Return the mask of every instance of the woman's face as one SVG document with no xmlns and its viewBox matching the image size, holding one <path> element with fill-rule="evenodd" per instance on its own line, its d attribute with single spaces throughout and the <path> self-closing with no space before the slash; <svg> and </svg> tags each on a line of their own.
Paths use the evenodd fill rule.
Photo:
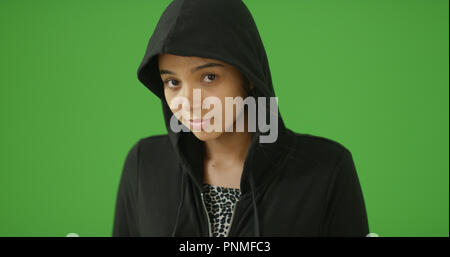
<svg viewBox="0 0 450 257">
<path fill-rule="evenodd" d="M 203 141 L 215 139 L 221 136 L 227 127 L 233 126 L 236 120 L 237 115 L 242 115 L 244 109 L 240 107 L 236 107 L 238 112 L 234 111 L 233 105 L 225 105 L 225 97 L 241 97 L 245 100 L 246 95 L 242 73 L 233 66 L 219 60 L 196 57 L 188 57 L 169 54 L 162 54 L 158 56 L 158 62 L 161 78 L 164 84 L 164 90 L 165 98 L 172 111 L 175 115 L 186 127 L 190 129 L 197 138 Z M 204 99 L 212 96 L 218 98 L 221 108 L 217 108 L 212 104 L 209 109 L 201 107 L 205 104 Z M 189 103 L 188 105 L 176 104 L 171 104 L 173 100 L 179 97 L 183 97 Z M 200 89 L 195 91 L 200 93 L 200 98 L 201 102 L 194 102 L 194 89 Z M 211 131 L 205 129 L 216 122 L 215 126 L 222 128 Z M 232 119 L 225 119 L 225 112 L 232 113 Z M 220 115 L 221 119 L 215 119 L 216 115 Z M 201 120 L 203 120 L 203 126 Z"/>
</svg>

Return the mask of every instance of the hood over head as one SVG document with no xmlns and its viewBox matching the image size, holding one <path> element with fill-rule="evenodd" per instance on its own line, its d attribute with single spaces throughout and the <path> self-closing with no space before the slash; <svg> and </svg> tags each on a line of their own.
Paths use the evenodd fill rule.
<svg viewBox="0 0 450 257">
<path fill-rule="evenodd" d="M 258 97 L 266 97 L 266 121 L 269 122 L 270 97 L 275 97 L 267 56 L 256 25 L 249 10 L 241 0 L 174 0 L 168 6 L 163 13 L 150 39 L 143 59 L 138 69 L 138 79 L 152 92 L 161 99 L 164 117 L 168 135 L 182 166 L 183 175 L 188 174 L 201 191 L 202 190 L 204 170 L 203 163 L 203 142 L 196 138 L 192 132 L 173 132 L 170 127 L 170 119 L 173 114 L 164 96 L 163 85 L 159 72 L 157 55 L 165 53 L 183 56 L 194 56 L 219 60 L 229 64 L 240 70 L 254 87 L 253 96 Z M 289 140 L 284 136 L 288 133 L 277 107 L 278 136 L 276 141 L 272 143 L 261 143 L 260 137 L 271 132 L 261 132 L 257 124 L 256 132 L 252 134 L 252 142 L 245 161 L 240 187 L 241 197 L 252 196 L 255 216 L 255 234 L 259 236 L 259 225 L 255 193 L 260 188 L 266 184 L 281 165 L 287 158 L 293 140 Z"/>
</svg>

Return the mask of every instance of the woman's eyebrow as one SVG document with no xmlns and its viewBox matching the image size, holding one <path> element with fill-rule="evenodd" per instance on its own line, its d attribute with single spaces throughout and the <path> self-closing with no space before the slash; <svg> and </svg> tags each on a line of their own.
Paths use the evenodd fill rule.
<svg viewBox="0 0 450 257">
<path fill-rule="evenodd" d="M 217 66 L 222 67 L 225 65 L 218 63 L 206 63 L 208 64 L 201 65 L 196 67 L 191 70 L 191 74 L 192 73 L 201 69 L 211 67 L 215 67 Z M 161 71 L 160 69 L 160 74 L 170 74 L 175 75 L 177 74 L 169 70 L 162 69 Z"/>
</svg>

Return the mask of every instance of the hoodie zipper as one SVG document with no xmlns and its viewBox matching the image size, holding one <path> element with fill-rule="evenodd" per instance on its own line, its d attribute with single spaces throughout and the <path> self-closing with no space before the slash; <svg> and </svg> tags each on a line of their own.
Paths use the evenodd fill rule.
<svg viewBox="0 0 450 257">
<path fill-rule="evenodd" d="M 212 237 L 211 226 L 209 215 L 207 211 L 205 203 L 204 204 L 204 199 L 203 192 L 201 193 L 202 203 L 207 219 L 208 225 L 208 229 L 209 237 Z"/>
</svg>

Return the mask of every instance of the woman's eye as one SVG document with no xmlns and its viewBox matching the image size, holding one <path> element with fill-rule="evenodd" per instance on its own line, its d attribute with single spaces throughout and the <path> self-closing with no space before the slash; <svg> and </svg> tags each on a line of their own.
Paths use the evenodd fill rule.
<svg viewBox="0 0 450 257">
<path fill-rule="evenodd" d="M 166 85 L 167 83 L 169 87 L 176 87 L 180 84 L 179 83 L 177 80 L 169 79 L 165 81 Z"/>
<path fill-rule="evenodd" d="M 204 79 L 205 82 L 212 82 L 216 77 L 216 75 L 214 74 L 207 74 Z"/>
</svg>

